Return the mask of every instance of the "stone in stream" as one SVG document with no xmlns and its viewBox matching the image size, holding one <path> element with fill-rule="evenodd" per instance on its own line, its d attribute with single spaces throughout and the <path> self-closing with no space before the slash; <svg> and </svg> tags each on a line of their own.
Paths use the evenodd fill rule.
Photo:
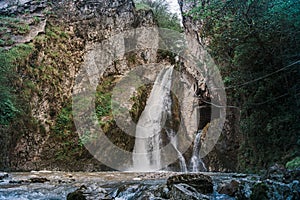
<svg viewBox="0 0 300 200">
<path fill-rule="evenodd" d="M 0 172 L 0 181 L 4 179 L 9 177 L 8 173 L 2 172 Z"/>
<path fill-rule="evenodd" d="M 286 173 L 286 170 L 284 166 L 277 164 L 276 164 L 272 166 L 267 170 L 267 172 L 262 176 L 261 180 L 265 180 L 267 179 L 283 182 L 285 173 Z"/>
<path fill-rule="evenodd" d="M 218 190 L 218 193 L 222 194 L 226 194 L 230 196 L 234 197 L 237 192 L 238 192 L 240 183 L 238 181 L 234 180 L 233 180 L 229 183 L 222 184 Z"/>
<path fill-rule="evenodd" d="M 267 200 L 269 199 L 268 194 L 269 189 L 267 185 L 266 184 L 261 182 L 262 183 L 256 183 L 252 189 L 252 193 L 250 197 L 251 200 Z"/>
<path fill-rule="evenodd" d="M 67 200 L 86 200 L 86 197 L 84 195 L 82 191 L 78 190 L 77 190 L 73 192 L 68 194 L 67 196 Z"/>
<path fill-rule="evenodd" d="M 81 186 L 81 187 L 73 192 L 69 193 L 67 196 L 67 200 L 112 200 L 113 198 L 108 194 L 106 190 L 96 185 L 91 185 L 87 187 L 84 185 Z"/>
<path fill-rule="evenodd" d="M 300 169 L 291 170 L 287 170 L 284 166 L 276 164 L 272 166 L 267 170 L 267 171 L 261 178 L 262 181 L 267 180 L 267 179 L 281 182 L 286 183 L 290 183 L 296 180 L 300 181 Z"/>
<path fill-rule="evenodd" d="M 286 173 L 284 175 L 284 182 L 286 183 L 290 183 L 294 181 L 295 180 L 296 180 L 300 181 L 300 169 L 296 169 L 294 170 L 290 170 L 286 171 Z"/>
<path fill-rule="evenodd" d="M 233 173 L 232 178 L 245 178 L 249 175 L 245 174 L 234 174 Z"/>
<path fill-rule="evenodd" d="M 35 178 L 31 178 L 30 177 L 29 182 L 34 183 L 43 183 L 51 181 L 46 178 L 40 177 L 33 177 Z"/>
<path fill-rule="evenodd" d="M 167 181 L 167 184 L 170 189 L 176 184 L 185 184 L 190 186 L 194 188 L 198 192 L 202 194 L 214 193 L 213 192 L 213 183 L 211 177 L 206 175 L 200 174 L 179 174 L 181 175 L 177 175 L 169 177 Z"/>
<path fill-rule="evenodd" d="M 176 184 L 172 185 L 172 187 L 170 193 L 171 199 L 177 200 L 175 199 L 186 200 L 208 200 L 209 198 L 209 197 L 205 195 L 198 192 L 195 188 L 190 186 L 191 185 L 184 184 L 180 183 L 182 184 Z"/>
</svg>

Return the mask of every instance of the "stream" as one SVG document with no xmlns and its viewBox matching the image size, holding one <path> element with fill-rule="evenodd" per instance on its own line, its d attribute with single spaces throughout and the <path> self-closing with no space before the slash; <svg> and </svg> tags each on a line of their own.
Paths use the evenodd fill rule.
<svg viewBox="0 0 300 200">
<path fill-rule="evenodd" d="M 190 173 L 186 174 L 178 172 L 110 172 L 92 172 L 94 173 L 82 172 L 71 173 L 63 172 L 39 171 L 34 171 L 30 172 L 23 172 L 4 174 L 0 180 L 0 200 L 8 199 L 29 200 L 33 199 L 38 200 L 58 200 L 67 199 L 68 194 L 81 188 L 87 196 L 87 199 L 116 199 L 120 200 L 147 199 L 242 199 L 250 199 L 251 194 L 254 190 L 253 189 L 258 183 L 262 183 L 259 176 L 255 175 L 250 175 L 230 173 Z M 189 175 L 193 176 L 198 174 L 207 177 L 211 177 L 213 185 L 213 192 L 204 195 L 199 193 L 193 188 L 185 184 L 175 184 L 176 191 L 170 188 L 167 184 L 168 177 L 179 175 Z M 272 189 L 270 199 L 297 199 L 300 191 L 299 182 L 295 180 L 290 183 L 282 183 L 269 180 L 262 182 L 268 187 Z M 232 182 L 239 183 L 235 196 L 230 196 L 227 194 L 221 194 L 216 191 L 221 191 Z"/>
</svg>

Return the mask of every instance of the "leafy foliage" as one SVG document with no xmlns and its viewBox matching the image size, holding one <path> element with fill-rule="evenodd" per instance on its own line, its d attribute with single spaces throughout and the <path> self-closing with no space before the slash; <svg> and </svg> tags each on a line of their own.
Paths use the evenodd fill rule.
<svg viewBox="0 0 300 200">
<path fill-rule="evenodd" d="M 219 65 L 226 86 L 229 103 L 241 107 L 241 131 L 244 137 L 244 143 L 240 151 L 240 169 L 258 170 L 262 167 L 267 167 L 275 162 L 284 163 L 299 154 L 300 145 L 295 141 L 299 141 L 299 122 L 300 106 L 297 98 L 299 94 L 300 78 L 299 62 L 300 58 L 300 1 L 268 0 L 249 0 L 245 1 L 231 0 L 223 1 L 213 0 L 211 1 L 201 1 L 186 15 L 202 22 L 202 26 L 198 33 L 209 42 L 208 46 L 211 54 Z"/>
<path fill-rule="evenodd" d="M 16 70 L 17 66 L 23 63 L 27 59 L 34 49 L 33 46 L 22 44 L 24 45 L 19 45 L 9 50 L 0 49 L 0 64 L 1 62 L 0 69 L 0 125 L 7 125 L 16 115 L 20 109 L 16 101 L 16 95 L 13 88 L 14 79 L 18 78 Z"/>
<path fill-rule="evenodd" d="M 181 25 L 180 27 L 180 22 L 177 15 L 170 12 L 168 6 L 167 2 L 163 0 L 136 0 L 136 9 L 138 10 L 142 9 L 146 10 L 150 10 L 151 9 L 154 15 L 154 17 L 157 22 L 159 27 L 174 30 L 180 32 L 182 32 L 183 31 Z"/>
<path fill-rule="evenodd" d="M 114 85 L 113 81 L 114 79 L 115 78 L 111 76 L 104 79 L 101 84 L 97 87 L 96 96 L 95 107 L 96 105 L 95 111 L 96 109 L 96 114 L 101 124 L 103 123 L 101 120 L 102 117 L 111 117 L 112 113 L 111 105 L 112 95 L 111 91 Z"/>
<path fill-rule="evenodd" d="M 286 163 L 286 168 L 291 169 L 293 169 L 300 168 L 300 157 L 296 157 L 296 158 Z"/>
</svg>

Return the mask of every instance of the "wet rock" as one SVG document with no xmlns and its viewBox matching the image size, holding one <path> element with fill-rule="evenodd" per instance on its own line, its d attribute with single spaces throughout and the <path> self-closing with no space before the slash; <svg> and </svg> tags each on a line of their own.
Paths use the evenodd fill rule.
<svg viewBox="0 0 300 200">
<path fill-rule="evenodd" d="M 30 177 L 29 182 L 34 183 L 43 183 L 51 181 L 46 178 L 38 177 L 33 177 L 35 178 L 31 178 Z"/>
<path fill-rule="evenodd" d="M 252 193 L 250 197 L 251 200 L 266 200 L 270 199 L 268 197 L 268 186 L 264 183 L 258 183 L 256 184 L 255 184 L 252 190 Z"/>
<path fill-rule="evenodd" d="M 8 173 L 2 172 L 0 172 L 0 181 L 9 177 Z"/>
<path fill-rule="evenodd" d="M 253 184 L 248 182 L 249 181 L 241 181 L 239 187 L 239 188 L 236 194 L 235 195 L 236 198 L 239 199 L 243 200 L 248 199 L 250 199 L 250 197 L 252 193 L 251 189 L 253 186 Z"/>
<path fill-rule="evenodd" d="M 300 199 L 300 184 L 298 180 L 294 180 L 292 183 L 291 188 L 293 197 L 295 198 L 293 199 Z"/>
<path fill-rule="evenodd" d="M 231 176 L 234 178 L 245 178 L 249 175 L 245 174 L 235 174 Z"/>
<path fill-rule="evenodd" d="M 73 192 L 68 194 L 67 196 L 67 200 L 86 200 L 86 198 L 81 190 L 77 190 Z"/>
<path fill-rule="evenodd" d="M 282 182 L 284 181 L 284 177 L 286 173 L 286 170 L 284 166 L 278 164 L 274 164 L 276 165 L 271 166 L 267 171 L 264 176 L 263 175 L 261 179 L 264 180 L 268 179 Z"/>
<path fill-rule="evenodd" d="M 201 174 L 180 174 L 182 175 L 177 175 L 169 177 L 167 181 L 167 184 L 169 188 L 171 188 L 176 184 L 186 184 L 194 188 L 200 193 L 205 194 L 212 193 L 213 191 L 213 185 L 211 177 Z"/>
<path fill-rule="evenodd" d="M 24 180 L 12 180 L 8 182 L 11 184 L 21 184 L 25 182 Z"/>
<path fill-rule="evenodd" d="M 143 195 L 143 191 L 144 191 L 148 188 L 143 184 L 125 184 L 121 186 L 119 186 L 117 187 L 114 193 L 114 198 L 119 198 L 124 199 L 126 198 L 137 199 L 142 196 L 142 195 L 145 196 L 145 194 Z"/>
<path fill-rule="evenodd" d="M 88 186 L 82 185 L 81 187 L 73 192 L 68 194 L 67 196 L 67 200 L 111 200 L 112 198 L 107 192 L 106 190 L 96 185 L 92 185 Z"/>
<path fill-rule="evenodd" d="M 175 199 L 188 200 L 196 200 L 209 199 L 209 197 L 200 193 L 194 188 L 189 185 L 185 184 L 174 184 L 172 187 L 170 194 L 171 198 L 172 199 L 177 200 Z"/>
<path fill-rule="evenodd" d="M 284 182 L 287 183 L 294 182 L 292 181 L 296 180 L 300 181 L 300 169 L 295 169 L 297 170 L 290 170 L 286 171 L 286 173 L 284 175 Z"/>
<path fill-rule="evenodd" d="M 170 197 L 170 191 L 168 187 L 166 186 L 168 185 L 162 185 L 160 186 L 153 192 L 155 197 L 157 197 L 165 199 L 169 199 Z"/>
<path fill-rule="evenodd" d="M 238 192 L 239 186 L 240 183 L 238 181 L 234 180 L 233 180 L 229 183 L 225 184 L 221 185 L 221 186 L 218 190 L 219 193 L 222 194 L 226 194 L 230 196 L 236 196 L 234 195 Z"/>
</svg>

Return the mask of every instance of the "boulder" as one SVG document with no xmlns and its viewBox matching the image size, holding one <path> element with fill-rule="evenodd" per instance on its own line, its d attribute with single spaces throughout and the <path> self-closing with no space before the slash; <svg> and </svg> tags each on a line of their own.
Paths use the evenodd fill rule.
<svg viewBox="0 0 300 200">
<path fill-rule="evenodd" d="M 292 180 L 296 180 L 300 181 L 300 169 L 288 170 L 283 166 L 278 164 L 274 164 L 276 165 L 271 166 L 267 171 L 262 177 L 261 179 L 264 180 L 268 179 L 277 181 L 286 183 L 290 183 L 294 181 Z"/>
<path fill-rule="evenodd" d="M 264 180 L 268 179 L 282 182 L 284 181 L 284 175 L 286 174 L 286 170 L 284 166 L 278 164 L 274 164 L 276 165 L 271 166 L 264 175 L 261 179 Z"/>
<path fill-rule="evenodd" d="M 43 183 L 51 181 L 46 178 L 40 177 L 33 177 L 35 178 L 31 178 L 30 177 L 29 182 L 34 183 Z"/>
<path fill-rule="evenodd" d="M 176 184 L 185 184 L 190 186 L 197 190 L 197 192 L 204 194 L 212 193 L 213 191 L 213 183 L 211 177 L 206 175 L 200 174 L 179 174 L 181 175 L 177 175 L 169 177 L 167 181 L 167 185 L 170 189 Z"/>
<path fill-rule="evenodd" d="M 290 170 L 286 171 L 286 173 L 284 175 L 284 182 L 286 183 L 290 183 L 294 181 L 295 180 L 296 180 L 300 181 L 300 169 L 296 169 L 294 170 Z"/>
<path fill-rule="evenodd" d="M 221 186 L 218 190 L 218 193 L 222 194 L 226 194 L 230 196 L 234 197 L 237 192 L 238 192 L 239 186 L 240 183 L 238 181 L 234 180 L 230 181 L 232 182 L 226 184 L 226 183 L 222 185 Z"/>
<path fill-rule="evenodd" d="M 250 197 L 251 200 L 267 200 L 269 199 L 268 194 L 269 189 L 267 185 L 266 184 L 261 182 L 262 183 L 256 183 L 252 189 L 251 188 L 252 192 L 252 193 Z"/>
<path fill-rule="evenodd" d="M 0 181 L 9 177 L 8 173 L 2 172 L 0 172 Z"/>
<path fill-rule="evenodd" d="M 77 190 L 73 192 L 68 194 L 67 196 L 67 200 L 86 200 L 86 198 L 81 190 Z"/>
<path fill-rule="evenodd" d="M 73 192 L 69 193 L 67 196 L 67 200 L 109 200 L 113 199 L 107 192 L 106 190 L 96 185 L 92 185 L 88 186 L 82 185 L 82 186 Z"/>
<path fill-rule="evenodd" d="M 209 197 L 200 193 L 194 188 L 189 185 L 185 184 L 174 184 L 171 189 L 170 194 L 171 199 L 177 200 L 175 199 L 186 200 L 204 200 L 209 199 Z"/>
</svg>

